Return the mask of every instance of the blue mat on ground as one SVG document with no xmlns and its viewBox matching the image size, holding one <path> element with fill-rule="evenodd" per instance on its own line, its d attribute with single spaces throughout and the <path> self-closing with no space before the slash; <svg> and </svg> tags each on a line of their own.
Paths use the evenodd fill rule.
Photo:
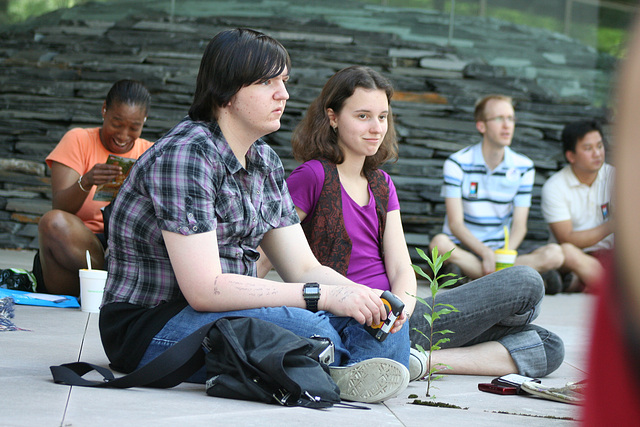
<svg viewBox="0 0 640 427">
<path fill-rule="evenodd" d="M 80 305 L 76 297 L 65 295 L 55 295 L 51 294 L 37 293 L 0 288 L 0 298 L 9 297 L 17 304 L 28 305 L 67 308 L 79 308 Z"/>
</svg>

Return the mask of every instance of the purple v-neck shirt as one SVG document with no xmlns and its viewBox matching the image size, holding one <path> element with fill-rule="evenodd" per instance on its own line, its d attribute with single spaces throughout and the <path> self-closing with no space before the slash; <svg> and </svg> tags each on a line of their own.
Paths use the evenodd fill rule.
<svg viewBox="0 0 640 427">
<path fill-rule="evenodd" d="M 365 206 L 358 205 L 341 186 L 343 214 L 346 230 L 352 242 L 352 251 L 347 276 L 352 281 L 363 284 L 376 289 L 391 290 L 384 263 L 380 256 L 378 233 L 378 221 L 375 208 L 375 200 L 372 192 L 369 187 L 369 203 Z M 287 185 L 295 206 L 308 214 L 303 223 L 309 222 L 314 211 L 324 184 L 324 170 L 321 163 L 317 160 L 311 160 L 296 168 L 287 179 Z M 395 187 L 389 175 L 382 171 L 389 186 L 389 198 L 387 212 L 400 209 Z"/>
</svg>

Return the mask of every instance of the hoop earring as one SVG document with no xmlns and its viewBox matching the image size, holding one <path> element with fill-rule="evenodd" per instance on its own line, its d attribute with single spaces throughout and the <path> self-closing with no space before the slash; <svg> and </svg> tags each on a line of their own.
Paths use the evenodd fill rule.
<svg viewBox="0 0 640 427">
<path fill-rule="evenodd" d="M 333 126 L 335 127 L 332 127 L 333 132 L 336 134 L 337 134 L 337 126 Z"/>
</svg>

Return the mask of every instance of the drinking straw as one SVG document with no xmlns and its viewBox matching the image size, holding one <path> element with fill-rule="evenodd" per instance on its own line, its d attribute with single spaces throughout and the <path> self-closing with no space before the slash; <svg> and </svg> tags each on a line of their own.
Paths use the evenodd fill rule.
<svg viewBox="0 0 640 427">
<path fill-rule="evenodd" d="M 509 249 L 509 231 L 507 227 L 508 226 L 504 226 L 505 244 L 504 248 L 507 250 Z"/>
<path fill-rule="evenodd" d="M 89 250 L 86 250 L 86 258 L 87 262 L 88 270 L 90 270 L 92 269 L 91 262 L 90 254 Z"/>
</svg>

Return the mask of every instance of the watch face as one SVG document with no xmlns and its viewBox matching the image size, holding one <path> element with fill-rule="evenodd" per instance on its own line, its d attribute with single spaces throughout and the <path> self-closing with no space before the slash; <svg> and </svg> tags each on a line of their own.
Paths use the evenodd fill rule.
<svg viewBox="0 0 640 427">
<path fill-rule="evenodd" d="M 320 293 L 320 289 L 319 285 L 315 284 L 311 284 L 313 285 L 305 285 L 304 289 L 304 293 L 305 297 L 314 297 L 319 295 Z"/>
</svg>

